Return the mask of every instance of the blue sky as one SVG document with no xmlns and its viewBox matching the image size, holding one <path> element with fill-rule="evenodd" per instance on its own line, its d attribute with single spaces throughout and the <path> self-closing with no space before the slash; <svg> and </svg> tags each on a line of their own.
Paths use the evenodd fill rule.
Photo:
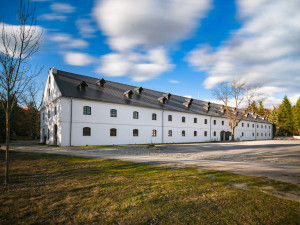
<svg viewBox="0 0 300 225">
<path fill-rule="evenodd" d="M 266 106 L 280 103 L 284 95 L 288 95 L 294 105 L 300 94 L 300 16 L 300 0 L 289 0 L 285 1 L 275 0 L 179 0 L 97 0 L 91 1 L 43 0 L 35 1 L 31 0 L 31 4 L 37 3 L 36 13 L 39 26 L 43 28 L 43 38 L 40 50 L 34 57 L 32 63 L 44 66 L 44 70 L 37 80 L 45 82 L 48 70 L 52 67 L 62 70 L 124 83 L 151 89 L 204 100 L 213 100 L 210 89 L 220 82 L 229 81 L 236 77 L 246 79 L 248 83 L 254 84 L 258 83 L 262 86 L 261 91 Z M 17 0 L 5 1 L 1 0 L 0 12 L 6 24 L 16 24 L 15 13 L 19 5 Z"/>
</svg>

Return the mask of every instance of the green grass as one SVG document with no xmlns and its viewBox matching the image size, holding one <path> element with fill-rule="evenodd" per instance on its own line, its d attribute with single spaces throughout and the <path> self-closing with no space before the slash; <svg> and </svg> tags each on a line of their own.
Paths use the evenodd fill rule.
<svg viewBox="0 0 300 225">
<path fill-rule="evenodd" d="M 106 224 L 300 224 L 300 203 L 282 199 L 263 193 L 260 188 L 270 186 L 282 191 L 299 191 L 299 187 L 263 178 L 259 178 L 237 175 L 231 173 L 208 170 L 198 172 L 196 168 L 163 167 L 154 165 L 103 159 L 88 159 L 66 156 L 12 152 L 10 186 L 3 185 L 3 159 L 1 163 L 0 192 L 0 224 Z M 237 188 L 232 184 L 246 184 L 247 190 Z M 1 160 L 4 158 L 4 152 L 0 151 Z"/>
</svg>

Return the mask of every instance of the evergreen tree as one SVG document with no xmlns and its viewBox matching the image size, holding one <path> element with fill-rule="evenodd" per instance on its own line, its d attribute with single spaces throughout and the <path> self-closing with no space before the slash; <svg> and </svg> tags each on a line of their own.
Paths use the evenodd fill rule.
<svg viewBox="0 0 300 225">
<path fill-rule="evenodd" d="M 265 116 L 265 109 L 263 105 L 263 101 L 261 99 L 259 102 L 259 108 L 257 110 L 257 114 L 261 116 Z"/>
<path fill-rule="evenodd" d="M 295 110 L 294 123 L 295 128 L 298 132 L 299 135 L 300 133 L 300 97 L 299 97 L 295 106 Z"/>
<path fill-rule="evenodd" d="M 293 124 L 292 109 L 291 104 L 286 95 L 283 100 L 281 105 L 279 107 L 278 115 L 278 119 L 279 129 L 280 135 L 290 136 L 292 134 L 293 128 Z"/>
<path fill-rule="evenodd" d="M 273 136 L 276 136 L 278 133 L 277 129 L 279 128 L 278 125 L 278 110 L 274 105 L 273 108 L 272 112 L 271 112 L 268 120 L 273 123 Z"/>
<path fill-rule="evenodd" d="M 249 107 L 250 111 L 257 113 L 258 108 L 256 103 L 254 100 L 250 105 Z"/>
</svg>

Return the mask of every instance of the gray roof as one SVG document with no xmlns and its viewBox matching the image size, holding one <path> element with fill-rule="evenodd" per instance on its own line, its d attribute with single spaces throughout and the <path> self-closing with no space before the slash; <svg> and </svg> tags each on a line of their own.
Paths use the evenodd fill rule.
<svg viewBox="0 0 300 225">
<path fill-rule="evenodd" d="M 144 88 L 139 95 L 135 90 L 137 87 L 120 83 L 105 80 L 104 86 L 102 88 L 97 82 L 99 79 L 58 70 L 57 73 L 53 73 L 54 77 L 59 89 L 64 97 L 69 97 L 113 103 L 136 106 L 157 109 L 161 109 L 180 112 L 189 113 L 226 118 L 226 113 L 222 114 L 221 105 L 194 99 L 191 101 L 185 97 L 177 96 L 172 94 L 169 100 L 165 97 L 164 104 L 159 102 L 158 98 L 162 98 L 165 93 Z M 255 119 L 251 114 L 243 120 L 271 124 L 269 121 L 265 120 L 259 116 Z M 125 97 L 124 93 L 129 90 L 133 90 L 132 98 Z M 81 85 L 87 86 L 82 88 L 77 87 L 81 84 Z M 204 110 L 207 109 L 208 103 L 210 107 L 208 111 Z"/>
</svg>

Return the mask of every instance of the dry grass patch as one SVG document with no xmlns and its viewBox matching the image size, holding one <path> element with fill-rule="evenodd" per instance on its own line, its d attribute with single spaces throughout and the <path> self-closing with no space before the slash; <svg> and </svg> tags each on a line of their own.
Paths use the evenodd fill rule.
<svg viewBox="0 0 300 225">
<path fill-rule="evenodd" d="M 299 187 L 264 179 L 256 178 L 215 171 L 199 171 L 195 168 L 181 168 L 159 167 L 154 165 L 103 159 L 87 159 L 67 156 L 12 152 L 11 173 L 11 184 L 5 187 L 1 182 L 0 213 L 0 224 L 43 224 L 47 223 L 78 224 L 215 224 L 299 224 L 300 218 L 300 204 L 293 201 L 284 200 L 266 194 L 255 187 L 270 186 L 281 189 L 295 190 Z M 236 189 L 231 183 L 247 183 L 248 190 Z M 1 158 L 4 159 L 4 152 L 0 151 Z M 1 169 L 5 166 L 1 160 Z M 3 181 L 3 169 L 0 179 Z"/>
</svg>

